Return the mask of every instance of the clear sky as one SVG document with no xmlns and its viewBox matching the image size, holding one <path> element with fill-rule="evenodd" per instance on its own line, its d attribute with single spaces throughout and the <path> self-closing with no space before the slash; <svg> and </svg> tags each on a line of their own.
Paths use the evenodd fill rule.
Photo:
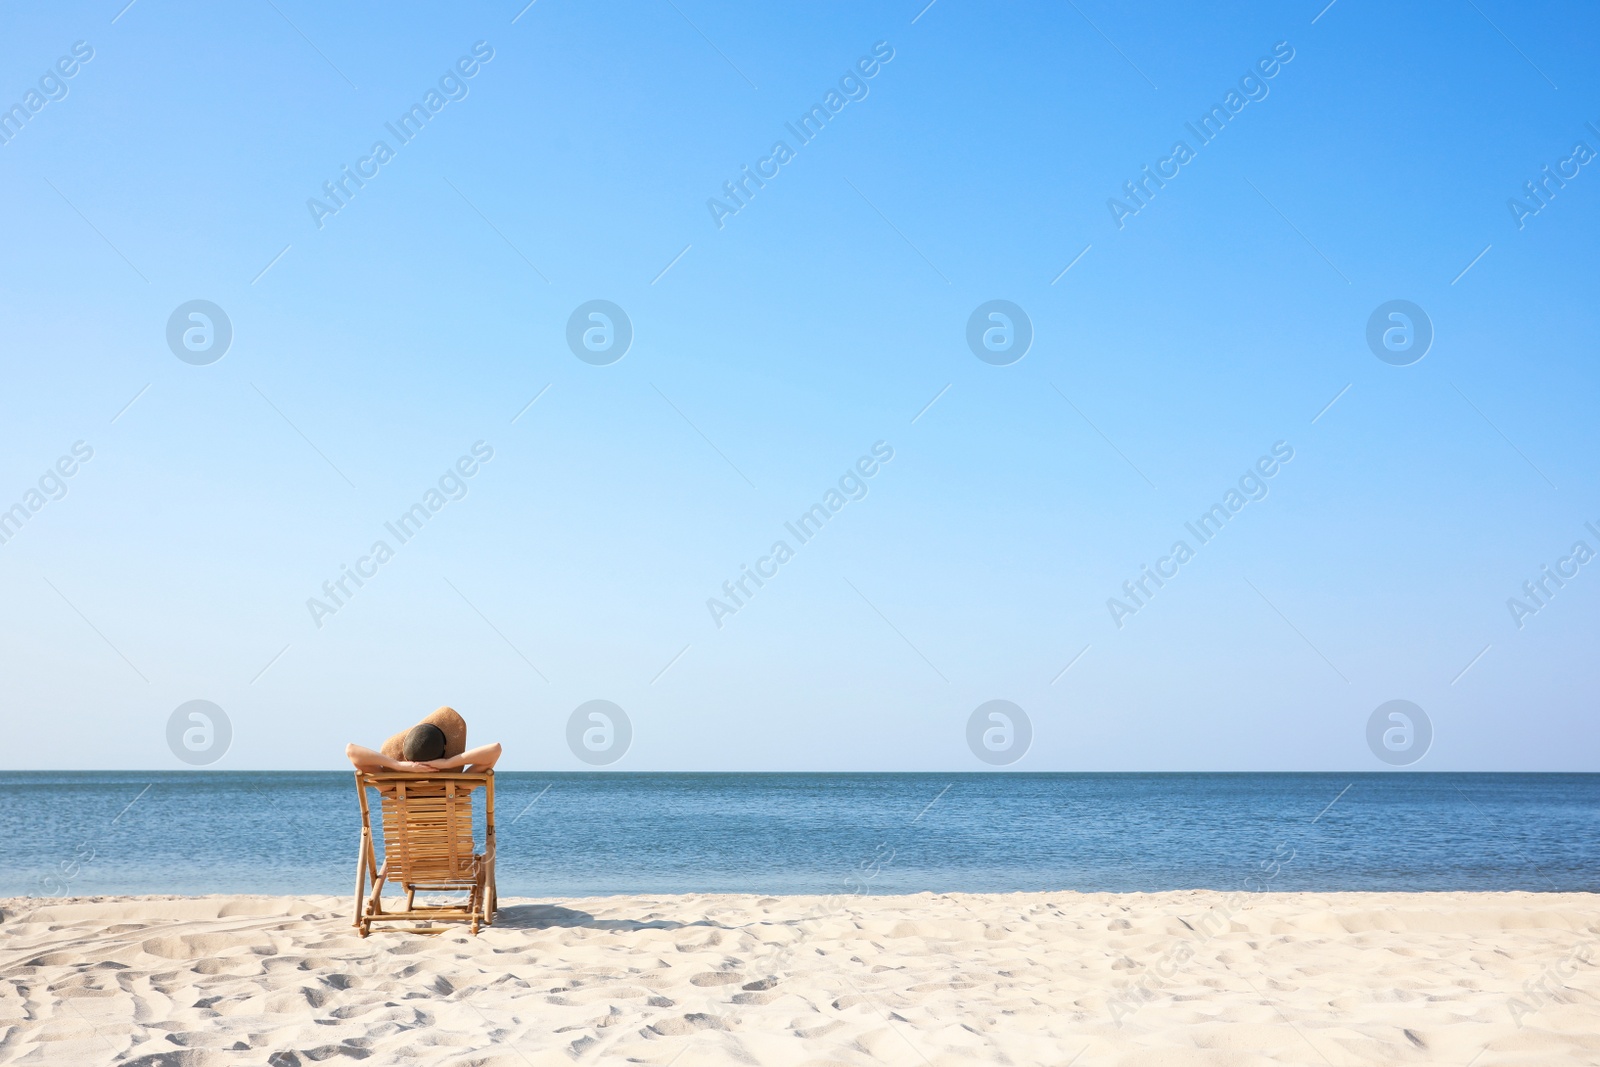
<svg viewBox="0 0 1600 1067">
<path fill-rule="evenodd" d="M 1591 5 L 1473 0 L 1425 5 L 1013 3 L 719 5 L 696 0 L 378 6 L 109 0 L 7 8 L 0 50 L 0 168 L 7 232 L 0 268 L 0 509 L 0 691 L 8 768 L 339 768 L 346 741 L 372 743 L 448 702 L 517 769 L 582 769 L 568 727 L 580 704 L 613 701 L 632 731 L 613 769 L 982 769 L 969 720 L 989 700 L 1020 706 L 1031 733 L 1011 770 L 1384 768 L 1367 737 L 1374 710 L 1395 699 L 1420 707 L 1433 734 L 1414 769 L 1596 770 L 1600 576 L 1596 444 L 1600 103 Z M 199 699 L 223 709 L 226 750 L 180 762 L 175 710 Z M 803 540 L 786 526 L 820 503 L 821 528 Z M 417 503 L 420 531 L 388 528 Z"/>
</svg>

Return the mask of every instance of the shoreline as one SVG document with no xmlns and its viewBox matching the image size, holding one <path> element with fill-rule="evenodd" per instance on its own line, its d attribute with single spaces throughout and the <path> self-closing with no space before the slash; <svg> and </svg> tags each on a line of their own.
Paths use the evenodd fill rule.
<svg viewBox="0 0 1600 1067">
<path fill-rule="evenodd" d="M 1366 898 L 1398 897 L 1409 901 L 1424 897 L 1461 898 L 1527 897 L 1542 900 L 1563 897 L 1592 901 L 1600 908 L 1600 891 L 1516 889 L 1502 890 L 1433 889 L 1411 890 L 1226 890 L 1198 887 L 1154 890 L 1085 890 L 1063 889 L 999 891 L 923 890 L 900 893 L 812 893 L 716 891 L 660 892 L 625 891 L 505 897 L 502 906 L 585 901 L 609 902 L 624 898 L 655 901 L 713 899 L 763 900 L 814 900 L 835 898 L 874 902 L 953 898 L 1169 898 L 1207 895 L 1220 898 L 1241 895 L 1262 900 L 1287 900 L 1337 897 Z M 0 924 L 32 906 L 177 901 L 232 900 L 345 900 L 353 905 L 353 893 L 144 893 L 49 896 L 0 896 Z"/>
<path fill-rule="evenodd" d="M 453 924 L 425 933 L 397 924 L 360 939 L 351 925 L 353 896 L 171 895 L 0 899 L 0 1062 L 104 1062 L 109 1052 L 141 1067 L 302 1064 L 339 1056 L 410 1064 L 572 1064 L 627 1059 L 663 1067 L 688 1051 L 681 1064 L 944 1063 L 948 1062 L 1229 1064 L 1447 1062 L 1577 1064 L 1600 1059 L 1593 1020 L 1600 1011 L 1600 894 L 1513 891 L 1300 893 L 1185 890 L 1150 893 L 1035 893 L 796 896 L 712 893 L 503 899 L 496 923 L 475 937 Z"/>
</svg>

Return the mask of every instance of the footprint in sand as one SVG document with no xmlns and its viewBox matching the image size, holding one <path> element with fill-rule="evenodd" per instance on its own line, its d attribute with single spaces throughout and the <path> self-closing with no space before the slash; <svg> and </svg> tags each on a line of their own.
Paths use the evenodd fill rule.
<svg viewBox="0 0 1600 1067">
<path fill-rule="evenodd" d="M 662 1020 L 649 1026 L 648 1029 L 661 1036 L 682 1036 L 706 1029 L 729 1030 L 729 1025 L 724 1018 L 703 1013 L 690 1013 L 677 1018 Z"/>
<path fill-rule="evenodd" d="M 694 975 L 689 979 L 692 985 L 703 987 L 709 987 L 740 983 L 745 980 L 745 976 L 736 972 L 703 972 Z"/>
</svg>

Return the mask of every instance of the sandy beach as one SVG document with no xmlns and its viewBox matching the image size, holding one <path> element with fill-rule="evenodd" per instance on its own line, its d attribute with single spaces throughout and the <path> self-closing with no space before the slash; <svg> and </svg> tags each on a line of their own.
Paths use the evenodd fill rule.
<svg viewBox="0 0 1600 1067">
<path fill-rule="evenodd" d="M 967 894 L 879 897 L 633 896 L 503 903 L 497 924 L 476 937 L 453 925 L 433 934 L 399 927 L 357 937 L 346 897 L 141 897 L 5 901 L 0 941 L 0 1063 L 211 1067 L 371 1059 L 380 1064 L 523 1065 L 623 1062 L 658 1065 L 779 1064 L 1362 1064 L 1547 1065 L 1600 1063 L 1600 897 L 1580 894 L 1238 894 L 1173 892 L 1154 894 Z"/>
</svg>

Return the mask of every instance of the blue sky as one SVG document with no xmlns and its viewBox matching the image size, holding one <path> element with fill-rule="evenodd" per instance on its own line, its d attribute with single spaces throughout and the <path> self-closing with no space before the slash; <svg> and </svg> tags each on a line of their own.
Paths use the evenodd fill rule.
<svg viewBox="0 0 1600 1067">
<path fill-rule="evenodd" d="M 215 768 L 337 768 L 344 741 L 374 742 L 445 702 L 467 715 L 473 739 L 505 742 L 507 769 L 581 769 L 565 730 L 580 703 L 613 700 L 633 725 L 619 769 L 973 769 L 966 721 L 986 700 L 1013 700 L 1032 721 L 1031 745 L 1012 770 L 1383 768 L 1365 741 L 1372 710 L 1400 698 L 1426 710 L 1434 739 L 1415 769 L 1594 770 L 1598 564 L 1587 565 L 1520 621 L 1506 603 L 1583 540 L 1597 552 L 1595 293 L 1600 166 L 1582 162 L 1542 206 L 1523 187 L 1600 143 L 1594 12 L 1574 4 L 1442 3 L 1398 11 L 1364 2 L 1186 7 L 1098 3 L 741 6 L 674 2 L 321 8 L 287 0 L 215 7 L 143 0 L 12 11 L 0 52 L 0 106 L 42 102 L 0 147 L 9 254 L 0 261 L 6 390 L 0 390 L 0 505 L 28 513 L 0 550 L 0 682 L 16 768 L 182 767 L 165 740 L 172 710 L 200 698 L 226 711 L 233 741 Z M 880 441 L 894 454 L 731 616 L 707 607 Z M 1007 367 L 980 361 L 966 345 L 968 316 L 990 299 L 1018 304 L 1033 326 L 1031 349 Z M 1391 299 L 1420 305 L 1435 333 L 1424 359 L 1395 367 L 1367 347 L 1368 317 Z M 623 308 L 634 334 L 624 358 L 594 366 L 567 347 L 568 316 L 596 298 Z M 168 317 L 192 299 L 223 308 L 234 335 L 222 359 L 193 366 L 167 347 Z M 1204 546 L 1185 530 L 1280 441 L 1294 454 Z M 480 441 L 493 452 L 412 541 L 385 530 Z M 1106 603 L 1183 538 L 1195 556 L 1119 627 Z M 1108 202 L 1182 140 L 1194 155 L 1119 228 Z M 793 156 L 720 227 L 707 203 L 781 141 Z M 395 553 L 330 616 L 306 605 L 381 538 Z M 331 216 L 307 204 L 382 139 L 393 155 Z M 876 50 L 881 58 L 809 144 L 788 130 Z M 94 452 L 36 512 L 26 496 L 79 440 Z M 1187 129 L 1250 75 L 1250 96 L 1206 145 Z M 444 80 L 449 99 L 406 144 L 387 129 Z"/>
</svg>

